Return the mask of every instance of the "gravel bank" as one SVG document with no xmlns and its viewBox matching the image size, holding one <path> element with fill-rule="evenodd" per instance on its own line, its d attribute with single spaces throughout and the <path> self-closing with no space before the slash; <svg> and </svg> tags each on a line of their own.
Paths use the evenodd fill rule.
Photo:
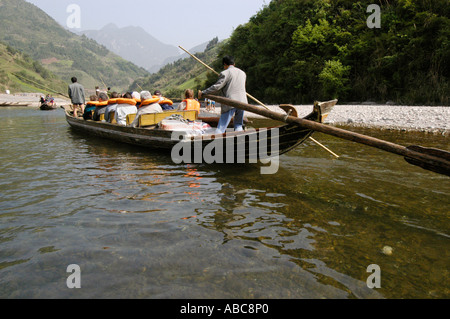
<svg viewBox="0 0 450 319">
<path fill-rule="evenodd" d="M 388 129 L 411 130 L 446 134 L 450 133 L 450 107 L 435 107 L 413 106 L 377 105 L 337 105 L 327 120 L 329 124 L 342 124 L 354 126 L 360 126 L 379 127 Z"/>
<path fill-rule="evenodd" d="M 450 107 L 412 106 L 382 105 L 338 105 L 337 104 L 332 111 L 326 121 L 327 124 L 366 127 L 375 127 L 385 129 L 420 131 L 442 134 L 446 135 L 450 134 Z M 302 105 L 300 106 L 295 106 L 301 118 L 307 115 L 313 110 L 313 105 Z M 247 118 L 261 118 L 261 116 L 247 112 L 246 113 Z M 284 113 L 278 106 L 268 106 L 271 110 Z M 221 111 L 216 109 L 215 113 L 217 114 Z"/>
</svg>

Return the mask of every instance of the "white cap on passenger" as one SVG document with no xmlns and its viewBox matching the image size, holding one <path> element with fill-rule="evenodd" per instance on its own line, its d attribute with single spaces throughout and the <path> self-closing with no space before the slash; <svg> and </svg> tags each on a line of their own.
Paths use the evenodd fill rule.
<svg viewBox="0 0 450 319">
<path fill-rule="evenodd" d="M 141 100 L 145 100 L 153 98 L 152 97 L 151 93 L 148 91 L 143 91 L 140 93 L 141 99 Z"/>
</svg>

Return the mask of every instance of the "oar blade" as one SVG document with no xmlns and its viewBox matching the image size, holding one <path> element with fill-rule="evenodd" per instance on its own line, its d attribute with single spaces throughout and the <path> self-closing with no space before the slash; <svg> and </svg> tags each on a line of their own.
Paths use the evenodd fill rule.
<svg viewBox="0 0 450 319">
<path fill-rule="evenodd" d="M 414 145 L 407 147 L 408 150 L 428 155 L 439 159 L 435 161 L 431 160 L 427 160 L 427 161 L 416 159 L 409 157 L 405 157 L 406 161 L 411 164 L 433 172 L 449 176 L 450 178 L 450 152 L 438 149 L 432 148 L 426 148 L 419 146 Z"/>
</svg>

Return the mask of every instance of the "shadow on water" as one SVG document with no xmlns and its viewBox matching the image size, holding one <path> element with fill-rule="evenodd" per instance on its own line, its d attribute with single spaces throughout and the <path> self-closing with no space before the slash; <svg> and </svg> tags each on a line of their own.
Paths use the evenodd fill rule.
<svg viewBox="0 0 450 319">
<path fill-rule="evenodd" d="M 276 175 L 261 175 L 259 165 L 232 166 L 226 165 L 174 165 L 167 154 L 84 136 L 71 130 L 60 116 L 36 114 L 23 135 L 13 124 L 2 128 L 2 133 L 9 132 L 11 153 L 0 158 L 4 165 L 0 187 L 5 196 L 1 200 L 0 256 L 1 297 L 33 297 L 209 298 L 448 298 L 449 230 L 448 214 L 450 185 L 448 178 L 411 166 L 397 156 L 320 134 L 314 136 L 342 157 L 337 161 L 324 151 L 308 141 L 280 159 L 281 167 Z M 445 136 L 359 129 L 364 133 L 406 145 L 411 143 L 442 148 L 447 147 Z M 82 290 L 68 290 L 65 284 L 67 265 L 80 264 L 82 271 Z M 367 267 L 372 264 L 380 265 L 382 289 L 367 288 Z M 20 123 L 21 114 L 10 114 L 11 120 Z M 392 255 L 382 252 L 385 245 L 393 248 Z M 12 158 L 18 165 L 11 165 Z"/>
</svg>

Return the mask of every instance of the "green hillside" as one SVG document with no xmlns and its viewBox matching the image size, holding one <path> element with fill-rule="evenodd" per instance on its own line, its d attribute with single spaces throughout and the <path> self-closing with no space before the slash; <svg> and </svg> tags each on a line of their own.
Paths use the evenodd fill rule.
<svg viewBox="0 0 450 319">
<path fill-rule="evenodd" d="M 12 93 L 23 92 L 38 92 L 54 94 L 59 93 L 67 94 L 67 84 L 54 74 L 46 69 L 38 62 L 32 59 L 28 56 L 4 44 L 0 43 L 0 92 L 4 92 L 9 89 Z"/>
<path fill-rule="evenodd" d="M 35 60 L 39 61 L 48 69 L 68 83 L 72 76 L 76 76 L 83 85 L 87 88 L 110 86 L 115 89 L 121 91 L 127 89 L 136 78 L 148 75 L 147 71 L 119 57 L 94 41 L 66 30 L 44 12 L 34 5 L 22 0 L 0 0 L 0 41 L 31 56 Z"/>
<path fill-rule="evenodd" d="M 248 75 L 247 88 L 254 96 L 267 103 L 310 103 L 314 100 L 338 98 L 342 101 L 364 101 L 369 100 L 381 102 L 390 100 L 405 104 L 434 104 L 449 105 L 450 79 L 450 8 L 448 0 L 401 0 L 395 1 L 367 0 L 363 1 L 343 0 L 273 0 L 246 24 L 237 27 L 221 52 L 234 55 L 237 63 Z M 372 12 L 367 12 L 370 4 L 377 4 L 380 9 L 381 28 L 369 28 L 367 22 Z"/>
<path fill-rule="evenodd" d="M 215 77 L 217 80 L 217 76 L 196 61 L 192 57 L 188 57 L 169 64 L 164 67 L 158 72 L 146 77 L 137 79 L 130 87 L 130 90 L 138 90 L 143 89 L 152 91 L 161 90 L 165 96 L 173 98 L 182 98 L 186 89 L 193 89 L 195 92 L 199 89 L 203 88 L 208 77 Z M 201 60 L 208 65 L 213 65 L 217 59 L 219 49 L 224 44 L 218 42 L 218 38 L 214 38 L 208 45 L 205 52 L 194 54 Z"/>
</svg>

